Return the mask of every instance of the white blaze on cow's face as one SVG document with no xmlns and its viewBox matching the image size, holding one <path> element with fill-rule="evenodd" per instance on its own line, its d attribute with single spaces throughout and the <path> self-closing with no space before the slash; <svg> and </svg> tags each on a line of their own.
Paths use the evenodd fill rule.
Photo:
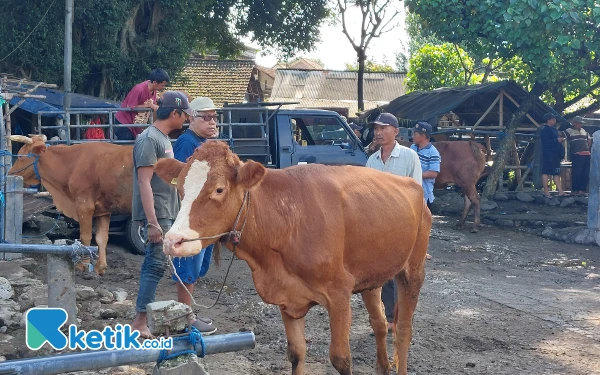
<svg viewBox="0 0 600 375">
<path fill-rule="evenodd" d="M 167 255 L 178 256 L 192 256 L 198 254 L 202 248 L 202 241 L 180 242 L 183 240 L 199 238 L 201 234 L 190 228 L 190 215 L 193 202 L 198 198 L 207 180 L 210 169 L 210 167 L 207 161 L 194 160 L 191 165 L 185 178 L 183 186 L 183 199 L 181 203 L 181 208 L 173 225 L 166 235 L 163 244 L 163 250 Z"/>
</svg>

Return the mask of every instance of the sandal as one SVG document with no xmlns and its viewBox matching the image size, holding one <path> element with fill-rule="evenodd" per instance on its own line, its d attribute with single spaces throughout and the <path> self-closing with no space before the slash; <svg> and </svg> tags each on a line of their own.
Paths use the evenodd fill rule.
<svg viewBox="0 0 600 375">
<path fill-rule="evenodd" d="M 203 336 L 207 336 L 212 334 L 216 332 L 217 328 L 211 324 L 206 324 L 203 320 L 197 319 L 192 324 L 192 326 L 196 328 Z"/>
</svg>

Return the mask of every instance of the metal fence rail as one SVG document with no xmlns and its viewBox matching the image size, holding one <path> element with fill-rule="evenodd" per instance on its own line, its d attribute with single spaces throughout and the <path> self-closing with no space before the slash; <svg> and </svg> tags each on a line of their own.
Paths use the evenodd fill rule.
<svg viewBox="0 0 600 375">
<path fill-rule="evenodd" d="M 88 351 L 58 355 L 7 361 L 0 363 L 0 374 L 37 375 L 52 375 L 77 371 L 87 371 L 119 366 L 155 362 L 161 357 L 161 350 L 157 349 L 147 350 L 110 350 Z M 255 337 L 253 332 L 241 332 L 203 337 L 206 349 L 206 355 L 251 349 L 255 348 Z M 191 344 L 183 341 L 174 341 L 172 353 L 192 349 Z M 202 348 L 198 347 L 197 352 L 201 356 Z"/>
</svg>

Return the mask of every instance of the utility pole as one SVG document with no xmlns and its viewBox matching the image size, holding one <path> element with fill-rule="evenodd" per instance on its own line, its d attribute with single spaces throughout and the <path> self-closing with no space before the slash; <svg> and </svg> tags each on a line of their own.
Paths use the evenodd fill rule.
<svg viewBox="0 0 600 375">
<path fill-rule="evenodd" d="M 69 145 L 70 143 L 70 117 L 71 95 L 71 78 L 72 56 L 72 28 L 74 17 L 74 0 L 66 0 L 65 9 L 65 26 L 64 49 L 64 78 L 63 83 L 65 95 L 63 99 L 64 115 L 64 126 L 66 127 L 67 139 Z"/>
</svg>

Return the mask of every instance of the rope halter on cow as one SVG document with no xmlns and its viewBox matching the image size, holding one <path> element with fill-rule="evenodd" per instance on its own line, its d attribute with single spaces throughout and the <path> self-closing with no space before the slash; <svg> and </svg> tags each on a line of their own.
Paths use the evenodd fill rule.
<svg viewBox="0 0 600 375">
<path fill-rule="evenodd" d="M 246 225 L 249 214 L 250 202 L 250 192 L 246 191 L 241 205 L 233 225 L 232 230 L 212 236 L 201 237 L 180 241 L 183 242 L 189 242 L 207 239 L 219 238 L 222 243 L 230 242 L 233 244 L 232 255 L 229 265 L 218 295 L 216 299 L 212 305 L 208 306 L 201 305 L 196 303 L 192 295 L 184 285 L 181 279 L 177 273 L 174 264 L 172 260 L 172 256 L 168 255 L 168 260 L 171 270 L 176 277 L 183 288 L 191 298 L 192 304 L 209 310 L 217 304 L 221 296 L 233 262 L 236 256 L 236 246 L 240 243 L 243 231 Z M 244 207 L 246 207 L 246 214 L 242 226 L 239 231 L 236 229 L 240 220 Z"/>
</svg>

